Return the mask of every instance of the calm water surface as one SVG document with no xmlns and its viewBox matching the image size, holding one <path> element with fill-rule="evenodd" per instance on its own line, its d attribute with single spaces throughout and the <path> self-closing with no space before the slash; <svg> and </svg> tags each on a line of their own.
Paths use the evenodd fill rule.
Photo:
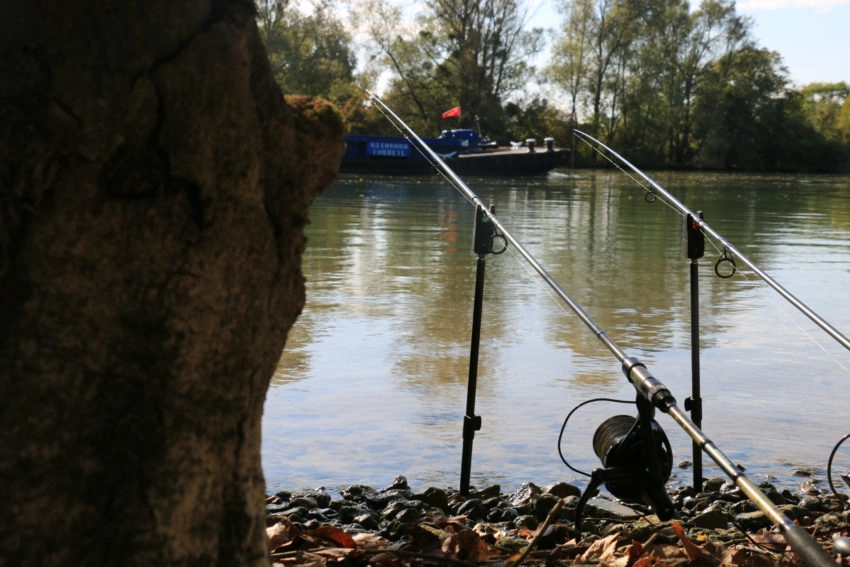
<svg viewBox="0 0 850 567">
<path fill-rule="evenodd" d="M 292 331 L 265 404 L 263 458 L 268 490 L 325 487 L 331 490 L 357 483 L 385 486 L 401 473 L 417 488 L 459 485 L 463 416 L 465 411 L 476 257 L 472 251 L 473 206 L 440 178 L 364 178 L 344 176 L 313 205 L 304 265 L 308 294 L 305 310 Z M 682 408 L 691 391 L 689 267 L 681 252 L 682 216 L 661 202 L 647 203 L 642 188 L 621 173 L 578 170 L 532 180 L 465 180 L 484 202 L 493 203 L 501 221 L 615 342 L 670 388 Z M 756 482 L 769 477 L 783 488 L 795 489 L 802 479 L 793 472 L 810 468 L 824 488 L 829 452 L 850 428 L 850 354 L 742 265 L 734 278 L 720 279 L 713 273 L 719 245 L 709 240 L 699 265 L 703 432 Z M 568 411 L 595 396 L 634 400 L 634 390 L 621 372 L 618 361 L 573 313 L 564 307 L 518 255 L 488 256 L 476 409 L 484 424 L 473 440 L 472 485 L 498 484 L 509 491 L 528 481 L 543 485 L 563 479 L 584 486 L 585 478 L 566 468 L 558 457 L 557 438 Z M 845 335 L 850 334 L 850 177 L 657 173 L 651 176 L 693 210 L 703 210 L 708 223 L 793 294 Z M 596 402 L 582 408 L 569 421 L 561 448 L 570 463 L 586 472 L 600 465 L 590 445 L 595 428 L 610 415 L 635 413 L 633 406 Z M 690 484 L 693 472 L 677 465 L 692 458 L 691 441 L 667 415 L 657 415 L 675 451 L 673 484 Z M 834 459 L 837 471 L 850 471 L 850 442 Z M 722 476 L 722 472 L 706 457 L 704 476 Z"/>
</svg>

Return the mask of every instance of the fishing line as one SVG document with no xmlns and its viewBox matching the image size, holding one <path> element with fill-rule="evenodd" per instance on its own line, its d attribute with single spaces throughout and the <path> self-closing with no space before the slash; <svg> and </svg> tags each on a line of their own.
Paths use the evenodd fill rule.
<svg viewBox="0 0 850 567">
<path fill-rule="evenodd" d="M 505 227 L 481 200 L 445 162 L 399 117 L 385 103 L 368 91 L 364 91 L 403 127 L 430 158 L 428 162 L 439 168 L 449 182 L 468 197 L 473 204 L 479 207 L 502 236 L 534 269 L 606 347 L 621 364 L 621 369 L 626 378 L 635 388 L 640 406 L 651 412 L 658 409 L 674 420 L 729 477 L 781 532 L 790 546 L 809 564 L 821 566 L 834 565 L 834 560 L 812 536 L 780 511 L 754 483 L 713 443 L 677 404 L 675 398 L 667 387 L 652 375 L 644 364 L 635 357 L 630 357 L 607 333 L 558 283 L 546 270 Z M 663 195 L 667 192 L 622 158 L 624 164 L 628 165 Z M 763 273 L 754 264 L 746 262 L 757 273 Z M 699 227 L 706 231 L 712 230 L 701 221 Z M 734 248 L 729 243 L 728 248 L 734 252 Z M 845 340 L 850 350 L 850 341 Z"/>
<path fill-rule="evenodd" d="M 375 107 L 424 159 L 432 165 L 436 177 L 441 177 L 446 181 L 469 203 L 474 206 L 481 206 L 483 210 L 489 211 L 489 207 L 485 206 L 469 189 L 463 190 L 462 181 L 452 178 L 433 162 L 436 156 L 430 156 L 424 148 L 425 144 L 420 140 L 414 140 L 399 118 L 390 111 L 375 95 L 364 89 L 370 100 L 376 100 Z M 531 278 L 531 280 L 547 294 L 563 312 L 571 316 L 576 314 L 575 309 L 569 309 L 564 303 L 564 298 L 556 292 L 552 285 L 553 280 L 544 275 L 542 280 L 534 276 L 539 276 L 543 275 L 532 259 L 530 262 L 528 253 L 519 254 L 518 245 L 514 240 L 514 246 L 506 246 L 507 250 L 511 256 Z M 497 227 L 501 228 L 501 225 L 496 218 L 491 216 Z"/>
<path fill-rule="evenodd" d="M 424 150 L 425 144 L 420 140 L 414 140 L 395 115 L 390 113 L 388 107 L 385 111 L 385 106 L 381 104 L 373 105 L 387 120 L 408 142 L 432 167 L 434 173 L 434 177 L 441 177 L 446 181 L 472 205 L 477 205 L 475 198 L 471 195 L 459 189 L 448 175 L 439 167 L 434 162 L 431 156 Z M 365 89 L 362 90 L 366 93 L 368 101 L 375 100 L 379 100 L 374 94 Z"/>
<path fill-rule="evenodd" d="M 589 477 L 593 475 L 572 466 L 567 460 L 562 451 L 562 439 L 568 423 L 573 414 L 582 407 L 591 403 L 600 402 L 604 402 L 635 405 L 635 400 L 625 400 L 610 398 L 594 398 L 585 401 L 574 407 L 566 416 L 560 430 L 557 443 L 558 453 L 561 460 L 568 468 L 577 473 Z"/>
<path fill-rule="evenodd" d="M 477 204 L 474 198 L 458 188 L 452 180 L 438 167 L 434 166 L 430 156 L 416 143 L 411 138 L 407 131 L 396 121 L 395 117 L 387 112 L 379 103 L 375 105 L 378 110 L 388 121 L 410 144 L 422 157 L 432 164 L 434 172 L 434 177 L 441 177 L 451 185 L 466 201 L 474 206 Z M 563 312 L 573 316 L 573 312 L 566 308 L 561 301 L 558 300 L 558 296 L 551 288 L 534 276 L 537 275 L 529 263 L 521 261 L 521 256 L 516 252 L 514 247 L 506 246 L 507 250 L 510 255 L 520 266 L 535 284 L 546 292 L 549 296 Z M 364 91 L 370 96 L 374 96 L 367 91 Z M 487 206 L 486 210 L 490 210 Z"/>
<path fill-rule="evenodd" d="M 599 155 L 615 168 L 644 190 L 644 199 L 647 203 L 652 204 L 658 200 L 658 195 L 649 187 L 643 183 L 641 179 L 635 176 L 629 171 L 625 169 L 618 163 L 612 160 L 610 156 L 592 144 L 587 140 L 576 135 L 576 131 L 574 131 L 573 139 L 577 139 Z M 662 198 L 662 203 L 684 217 L 685 216 L 669 203 Z"/>
<path fill-rule="evenodd" d="M 648 184 L 662 197 L 662 201 L 667 201 L 669 205 L 674 207 L 683 214 L 688 215 L 696 221 L 700 230 L 716 239 L 727 250 L 747 266 L 766 283 L 825 332 L 850 352 L 850 340 L 843 334 L 777 282 L 718 232 L 661 186 L 628 161 L 622 156 L 599 140 L 579 130 L 574 130 L 574 134 L 603 148 L 621 164 L 643 179 Z"/>
<path fill-rule="evenodd" d="M 395 116 L 391 114 L 380 104 L 375 105 L 378 110 L 388 121 L 410 144 L 425 160 L 432 164 L 434 172 L 434 177 L 441 177 L 451 185 L 466 201 L 474 206 L 478 204 L 474 198 L 458 187 L 454 181 L 440 168 L 434 165 L 431 157 L 413 140 L 408 132 L 398 121 Z M 516 247 L 506 246 L 507 250 L 510 255 L 537 286 L 545 291 L 546 293 L 565 314 L 573 316 L 574 312 L 566 307 L 556 292 L 545 282 L 534 276 L 539 274 L 528 261 L 520 261 L 526 258 L 517 252 Z M 374 97 L 371 92 L 364 90 L 368 97 Z M 480 203 L 486 210 L 490 208 Z"/>
<path fill-rule="evenodd" d="M 738 273 L 746 280 L 751 283 L 757 283 L 747 272 L 737 270 L 737 266 L 724 238 L 716 238 L 712 231 L 709 235 L 709 242 L 719 256 L 715 266 L 715 274 L 722 279 L 727 279 Z M 850 374 L 850 369 L 833 354 L 828 351 L 827 347 L 792 317 L 783 304 L 778 303 L 772 295 L 763 296 L 777 309 L 787 322 L 791 323 L 841 369 L 846 373 Z M 651 201 L 647 200 L 651 205 L 658 198 L 657 194 L 639 178 L 632 174 L 631 170 L 627 170 L 618 162 L 613 160 L 610 155 L 581 135 L 581 131 L 575 130 L 574 137 L 586 145 L 645 191 L 645 197 L 651 195 L 656 198 Z M 661 202 L 684 219 L 689 215 L 696 219 L 697 215 L 687 211 L 683 204 L 681 208 L 662 196 Z M 834 337 L 841 344 L 850 350 L 850 345 L 845 344 L 838 337 Z M 603 144 L 593 139 L 608 151 L 612 151 Z M 821 326 L 816 319 L 812 319 L 817 325 Z M 721 271 L 721 266 L 729 271 Z M 830 334 L 829 330 L 821 328 Z M 704 221 L 700 223 L 701 229 Z M 802 312 L 808 316 L 807 312 Z"/>
<path fill-rule="evenodd" d="M 733 276 L 738 270 L 734 261 L 735 253 L 764 281 L 846 349 L 850 351 L 850 340 L 786 290 L 748 259 L 703 220 L 699 219 L 699 227 L 710 236 L 709 241 L 720 257 L 715 265 L 715 274 L 724 279 Z M 616 152 L 598 140 L 579 130 L 574 130 L 574 136 L 644 190 L 644 199 L 651 204 L 657 201 L 660 193 L 663 204 L 684 218 L 688 215 L 696 219 L 700 218 Z M 380 104 L 375 104 L 376 108 L 425 160 L 433 166 L 435 177 L 441 177 L 451 185 L 471 204 L 486 207 L 471 191 L 465 191 L 458 185 L 461 181 L 451 177 L 433 161 L 434 156 L 428 155 L 422 141 L 413 139 L 398 118 Z M 768 295 L 768 300 L 827 356 L 846 373 L 850 373 L 849 369 L 820 342 L 787 313 L 772 297 Z M 543 275 L 535 262 L 528 262 L 530 256 L 522 250 L 517 252 L 515 247 L 508 247 L 512 257 L 522 266 L 526 273 Z M 560 307 L 563 312 L 575 313 L 574 306 L 563 304 L 564 297 L 555 290 L 549 281 L 540 282 L 533 278 Z M 730 271 L 721 273 L 719 269 L 721 263 L 728 263 Z M 371 92 L 364 90 L 370 99 L 376 98 Z M 743 272 L 744 280 L 754 281 Z M 611 156 L 616 156 L 619 161 L 615 161 Z M 520 257 L 528 261 L 521 263 Z M 623 163 L 631 168 L 626 169 Z"/>
<path fill-rule="evenodd" d="M 806 337 L 830 360 L 845 373 L 850 374 L 850 369 L 834 354 L 830 352 L 825 344 L 821 341 L 807 329 L 800 324 L 799 320 L 793 317 L 791 312 L 787 309 L 787 305 L 783 303 L 779 303 L 774 295 L 766 293 L 765 289 L 755 287 L 758 282 L 752 275 L 745 271 L 741 271 L 732 273 L 734 274 L 739 273 L 742 278 L 755 289 L 759 289 L 759 296 L 767 300 L 774 308 L 786 323 L 793 325 L 802 335 Z M 708 241 L 718 254 L 725 254 L 727 250 L 721 250 L 713 238 Z M 724 276 L 717 275 L 720 277 L 726 279 Z M 725 256 L 721 256 L 721 260 Z"/>
</svg>

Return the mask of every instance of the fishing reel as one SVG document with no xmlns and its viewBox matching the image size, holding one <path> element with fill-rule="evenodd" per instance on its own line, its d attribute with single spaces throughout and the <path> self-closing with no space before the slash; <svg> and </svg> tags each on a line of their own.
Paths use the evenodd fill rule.
<svg viewBox="0 0 850 567">
<path fill-rule="evenodd" d="M 664 485 L 672 474 L 672 450 L 670 442 L 658 423 L 653 419 L 654 409 L 650 401 L 639 395 L 637 399 L 639 414 L 637 418 L 625 415 L 612 416 L 599 426 L 593 436 L 593 450 L 604 466 L 592 472 L 590 482 L 577 506 L 575 526 L 577 531 L 581 533 L 581 519 L 584 506 L 592 494 L 603 484 L 612 495 L 626 502 L 647 504 L 662 521 L 670 519 L 675 510 Z"/>
</svg>

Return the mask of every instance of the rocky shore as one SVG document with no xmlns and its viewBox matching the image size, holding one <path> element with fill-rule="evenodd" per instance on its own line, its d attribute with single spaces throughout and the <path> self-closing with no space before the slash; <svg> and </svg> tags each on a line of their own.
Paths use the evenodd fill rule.
<svg viewBox="0 0 850 567">
<path fill-rule="evenodd" d="M 563 482 L 543 488 L 528 482 L 515 492 L 503 493 L 498 485 L 472 490 L 465 497 L 452 489 L 430 488 L 415 494 L 405 478 L 401 476 L 382 490 L 357 484 L 341 490 L 338 498 L 325 491 L 280 492 L 267 498 L 267 531 L 275 565 L 375 565 L 399 567 L 410 565 L 607 565 L 627 567 L 647 567 L 651 565 L 803 565 L 762 511 L 752 504 L 734 484 L 722 478 L 707 479 L 701 493 L 685 486 L 669 493 L 676 509 L 674 519 L 662 522 L 645 506 L 617 502 L 603 491 L 588 500 L 581 516 L 581 535 L 575 531 L 577 506 L 581 495 L 578 487 Z M 767 482 L 759 487 L 785 515 L 807 530 L 840 562 L 844 561 L 837 538 L 850 535 L 850 511 L 844 499 L 805 481 L 797 491 L 779 490 Z"/>
</svg>

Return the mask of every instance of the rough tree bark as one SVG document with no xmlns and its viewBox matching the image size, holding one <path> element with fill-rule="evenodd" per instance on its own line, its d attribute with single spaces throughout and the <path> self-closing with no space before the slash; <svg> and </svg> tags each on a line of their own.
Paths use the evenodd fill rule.
<svg viewBox="0 0 850 567">
<path fill-rule="evenodd" d="M 264 529 L 264 483 L 260 460 L 261 414 L 266 391 L 287 333 L 305 301 L 300 259 L 305 243 L 302 231 L 313 196 L 333 180 L 343 148 L 342 127 L 335 110 L 321 101 L 283 98 L 270 73 L 256 28 L 251 0 L 54 0 L 31 0 L 0 5 L 0 565 L 267 565 Z"/>
</svg>

